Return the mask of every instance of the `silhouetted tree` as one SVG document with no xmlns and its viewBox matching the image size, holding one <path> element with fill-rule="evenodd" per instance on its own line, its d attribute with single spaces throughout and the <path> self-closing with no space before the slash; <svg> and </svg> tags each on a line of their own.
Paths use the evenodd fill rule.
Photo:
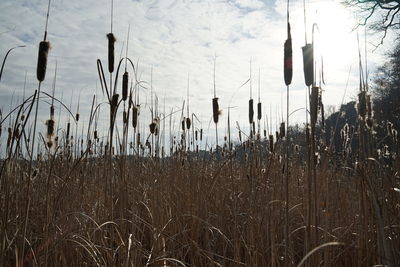
<svg viewBox="0 0 400 267">
<path fill-rule="evenodd" d="M 374 116 L 377 123 L 376 129 L 379 138 L 384 138 L 387 136 L 393 134 L 388 132 L 388 127 L 398 131 L 400 130 L 400 52 L 400 39 L 397 39 L 396 43 L 392 50 L 388 54 L 386 63 L 379 67 L 374 75 L 371 88 L 374 98 Z M 388 124 L 394 124 L 391 126 Z"/>
<path fill-rule="evenodd" d="M 376 31 L 383 32 L 381 40 L 381 45 L 385 38 L 389 29 L 400 29 L 400 0 L 344 0 L 344 4 L 347 6 L 354 7 L 358 13 L 361 20 L 358 25 L 368 25 L 372 29 Z"/>
</svg>

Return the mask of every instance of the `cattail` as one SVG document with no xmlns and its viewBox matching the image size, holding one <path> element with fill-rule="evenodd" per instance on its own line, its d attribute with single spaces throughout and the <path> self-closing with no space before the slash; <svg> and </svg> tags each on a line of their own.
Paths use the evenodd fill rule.
<svg viewBox="0 0 400 267">
<path fill-rule="evenodd" d="M 158 118 L 155 118 L 150 125 L 150 130 L 151 134 L 158 135 L 158 122 L 159 122 Z"/>
<path fill-rule="evenodd" d="M 219 123 L 218 122 L 219 116 L 219 109 L 218 98 L 216 97 L 212 99 L 213 111 L 213 119 L 215 124 Z"/>
<path fill-rule="evenodd" d="M 202 141 L 203 137 L 203 129 L 200 129 L 200 141 Z"/>
<path fill-rule="evenodd" d="M 366 93 L 365 91 L 361 91 L 358 95 L 359 100 L 358 107 L 358 111 L 359 115 L 361 118 L 365 118 L 367 108 L 366 103 Z"/>
<path fill-rule="evenodd" d="M 280 132 L 280 134 L 279 132 L 280 138 L 286 137 L 285 136 L 285 122 L 282 122 L 280 125 L 280 129 L 279 127 Z"/>
<path fill-rule="evenodd" d="M 274 146 L 274 144 L 273 135 L 269 135 L 269 149 L 272 153 Z"/>
<path fill-rule="evenodd" d="M 80 117 L 80 115 L 78 111 L 76 114 L 76 122 L 78 122 Z"/>
<path fill-rule="evenodd" d="M 98 133 L 96 129 L 94 132 L 94 139 L 97 140 L 98 138 Z"/>
<path fill-rule="evenodd" d="M 111 113 L 114 119 L 115 114 L 117 110 L 118 102 L 119 94 L 115 94 L 112 96 L 111 105 Z"/>
<path fill-rule="evenodd" d="M 239 141 L 242 142 L 242 137 L 240 129 L 239 132 Z"/>
<path fill-rule="evenodd" d="M 261 120 L 262 116 L 262 105 L 260 101 L 257 105 L 257 119 L 260 120 Z"/>
<path fill-rule="evenodd" d="M 129 79 L 128 72 L 126 72 L 123 74 L 122 89 L 122 100 L 125 101 L 127 100 L 128 96 L 128 83 Z"/>
<path fill-rule="evenodd" d="M 39 82 L 42 82 L 45 78 L 46 70 L 47 66 L 48 52 L 50 48 L 50 42 L 46 41 L 41 41 L 39 45 L 38 59 L 37 68 L 37 78 Z"/>
<path fill-rule="evenodd" d="M 137 127 L 138 117 L 138 107 L 135 105 L 133 105 L 132 112 L 132 124 L 133 128 L 136 128 Z"/>
<path fill-rule="evenodd" d="M 53 146 L 53 142 L 51 139 L 47 141 L 47 145 L 49 149 Z"/>
<path fill-rule="evenodd" d="M 303 48 L 302 46 L 303 58 L 303 69 L 304 73 L 305 81 L 306 86 L 310 86 L 313 84 L 314 68 L 313 48 L 313 44 L 306 44 Z"/>
<path fill-rule="evenodd" d="M 196 129 L 195 134 L 195 139 L 197 142 L 198 138 L 198 131 Z"/>
<path fill-rule="evenodd" d="M 249 102 L 249 123 L 252 124 L 253 122 L 254 113 L 253 104 L 253 99 L 250 99 Z"/>
<path fill-rule="evenodd" d="M 66 135 L 67 137 L 67 141 L 69 139 L 70 131 L 70 122 L 68 122 L 67 125 L 67 131 Z"/>
<path fill-rule="evenodd" d="M 263 135 L 264 133 L 264 138 L 266 138 L 267 134 L 267 132 L 264 128 Z"/>
<path fill-rule="evenodd" d="M 185 119 L 184 117 L 181 123 L 181 127 L 182 131 L 185 131 Z"/>
<path fill-rule="evenodd" d="M 191 122 L 190 118 L 186 118 L 186 128 L 189 130 L 191 126 Z"/>
<path fill-rule="evenodd" d="M 50 117 L 52 118 L 54 115 L 54 108 L 53 104 L 50 108 Z"/>
<path fill-rule="evenodd" d="M 285 83 L 286 85 L 290 85 L 292 80 L 293 71 L 292 56 L 292 42 L 290 30 L 290 26 L 289 22 L 287 23 L 288 39 L 285 41 L 284 46 L 284 77 Z"/>
<path fill-rule="evenodd" d="M 54 131 L 55 121 L 52 119 L 46 121 L 47 129 L 47 135 L 49 138 L 54 135 Z"/>
<path fill-rule="evenodd" d="M 107 33 L 108 45 L 108 68 L 110 73 L 112 73 L 114 70 L 114 45 L 116 40 L 113 34 L 114 33 L 109 33 L 108 35 Z"/>
<path fill-rule="evenodd" d="M 126 124 L 127 122 L 127 113 L 124 109 L 123 114 L 123 123 Z"/>
<path fill-rule="evenodd" d="M 314 125 L 315 125 L 317 119 L 318 103 L 319 95 L 318 97 L 319 91 L 319 87 L 312 87 L 310 102 L 310 110 L 311 124 Z"/>
</svg>

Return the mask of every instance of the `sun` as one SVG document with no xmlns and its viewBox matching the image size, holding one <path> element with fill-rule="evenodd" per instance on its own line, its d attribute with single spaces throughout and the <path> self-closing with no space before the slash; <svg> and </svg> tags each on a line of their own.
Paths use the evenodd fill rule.
<svg viewBox="0 0 400 267">
<path fill-rule="evenodd" d="M 324 58 L 324 65 L 328 68 L 339 69 L 344 68 L 348 68 L 357 60 L 358 56 L 357 31 L 355 29 L 356 23 L 352 13 L 341 4 L 333 1 L 321 1 L 312 3 L 308 8 L 314 12 L 310 22 L 312 21 L 316 23 L 315 32 L 315 43 L 317 48 L 319 48 L 319 54 Z"/>
</svg>

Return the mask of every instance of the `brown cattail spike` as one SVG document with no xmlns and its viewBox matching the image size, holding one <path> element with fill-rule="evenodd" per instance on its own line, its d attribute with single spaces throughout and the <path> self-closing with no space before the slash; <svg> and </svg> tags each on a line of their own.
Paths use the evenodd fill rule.
<svg viewBox="0 0 400 267">
<path fill-rule="evenodd" d="M 366 93 L 365 91 L 361 91 L 358 95 L 359 100 L 358 107 L 358 112 L 360 117 L 364 119 L 366 115 L 367 108 L 366 99 Z"/>
<path fill-rule="evenodd" d="M 45 78 L 46 70 L 47 66 L 48 52 L 50 48 L 50 42 L 46 41 L 41 41 L 39 45 L 38 61 L 37 66 L 37 78 L 39 82 L 42 82 Z"/>
<path fill-rule="evenodd" d="M 317 118 L 318 107 L 319 91 L 319 87 L 312 87 L 311 95 L 310 100 L 310 110 L 311 124 L 314 125 L 316 124 Z"/>
<path fill-rule="evenodd" d="M 184 117 L 181 123 L 181 127 L 182 131 L 185 131 L 185 119 Z"/>
<path fill-rule="evenodd" d="M 123 114 L 123 123 L 126 124 L 127 122 L 127 113 L 124 109 Z"/>
<path fill-rule="evenodd" d="M 269 149 L 272 153 L 274 146 L 274 144 L 273 135 L 269 135 Z"/>
<path fill-rule="evenodd" d="M 215 124 L 219 123 L 218 122 L 219 116 L 219 109 L 218 98 L 216 97 L 212 99 L 213 113 L 213 119 Z"/>
<path fill-rule="evenodd" d="M 250 99 L 249 102 L 249 123 L 252 124 L 253 122 L 254 113 L 253 104 L 253 99 Z"/>
<path fill-rule="evenodd" d="M 114 56 L 115 52 L 114 51 L 114 45 L 116 40 L 113 33 L 109 33 L 108 35 L 107 33 L 108 45 L 108 68 L 110 73 L 112 73 L 114 70 Z"/>
<path fill-rule="evenodd" d="M 132 112 L 132 124 L 133 128 L 136 128 L 137 127 L 138 115 L 138 107 L 135 105 L 133 105 Z"/>
<path fill-rule="evenodd" d="M 279 134 L 280 138 L 286 137 L 285 136 L 285 122 L 282 122 L 280 125 L 279 131 L 280 130 Z"/>
<path fill-rule="evenodd" d="M 313 44 L 306 44 L 303 48 L 302 46 L 303 56 L 303 69 L 304 73 L 305 81 L 306 86 L 311 86 L 313 83 L 314 71 L 314 67 L 313 48 Z"/>
<path fill-rule="evenodd" d="M 53 117 L 54 115 L 54 108 L 53 104 L 50 108 L 50 116 Z"/>
<path fill-rule="evenodd" d="M 47 136 L 50 137 L 54 135 L 54 128 L 55 124 L 54 120 L 50 119 L 49 121 L 48 119 L 46 123 L 47 127 Z"/>
<path fill-rule="evenodd" d="M 257 105 L 257 119 L 260 120 L 261 120 L 262 116 L 262 105 L 260 101 Z"/>
<path fill-rule="evenodd" d="M 119 94 L 114 94 L 112 97 L 111 106 L 111 110 L 113 118 L 114 118 L 115 114 L 116 114 L 118 103 Z"/>
<path fill-rule="evenodd" d="M 293 71 L 292 62 L 292 42 L 290 30 L 290 26 L 289 22 L 287 23 L 288 39 L 285 41 L 284 46 L 284 77 L 285 83 L 286 85 L 290 85 L 292 80 Z"/>
<path fill-rule="evenodd" d="M 189 130 L 191 126 L 191 122 L 190 118 L 186 118 L 186 128 Z"/>
<path fill-rule="evenodd" d="M 127 100 L 128 96 L 128 85 L 129 77 L 128 72 L 126 72 L 123 74 L 122 89 L 122 100 L 125 101 Z"/>
</svg>

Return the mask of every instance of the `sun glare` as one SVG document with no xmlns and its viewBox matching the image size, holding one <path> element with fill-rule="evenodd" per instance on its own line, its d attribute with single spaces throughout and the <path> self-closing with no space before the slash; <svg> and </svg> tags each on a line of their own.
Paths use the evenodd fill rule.
<svg viewBox="0 0 400 267">
<path fill-rule="evenodd" d="M 357 32 L 353 30 L 356 24 L 352 14 L 339 3 L 333 2 L 318 2 L 312 7 L 315 12 L 315 20 L 318 26 L 318 30 L 315 31 L 315 38 L 316 46 L 319 47 L 324 59 L 324 62 L 329 66 L 336 69 L 342 67 L 348 68 L 354 61 L 357 57 Z"/>
</svg>

